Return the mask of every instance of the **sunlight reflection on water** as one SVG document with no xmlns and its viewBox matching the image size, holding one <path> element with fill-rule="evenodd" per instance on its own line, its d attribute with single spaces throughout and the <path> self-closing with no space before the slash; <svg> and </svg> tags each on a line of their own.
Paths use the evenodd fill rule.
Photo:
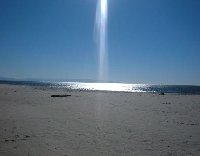
<svg viewBox="0 0 200 156">
<path fill-rule="evenodd" d="M 70 82 L 64 82 L 63 81 L 62 86 L 66 86 L 68 88 L 78 90 L 89 90 L 106 91 L 115 91 L 132 92 L 145 92 L 144 89 L 144 88 L 148 86 L 149 85 L 141 84 L 132 84 L 116 83 L 86 83 Z"/>
</svg>

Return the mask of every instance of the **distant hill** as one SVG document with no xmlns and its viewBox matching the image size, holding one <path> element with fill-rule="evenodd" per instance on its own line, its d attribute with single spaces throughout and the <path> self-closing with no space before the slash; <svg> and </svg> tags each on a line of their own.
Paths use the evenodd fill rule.
<svg viewBox="0 0 200 156">
<path fill-rule="evenodd" d="M 104 81 L 89 79 L 48 79 L 32 78 L 21 78 L 23 79 L 16 78 L 0 77 L 0 80 L 9 81 L 41 81 L 56 82 L 80 82 L 93 83 L 97 83 L 99 82 L 104 83 L 108 82 L 109 83 L 113 83 L 109 81 Z"/>
</svg>

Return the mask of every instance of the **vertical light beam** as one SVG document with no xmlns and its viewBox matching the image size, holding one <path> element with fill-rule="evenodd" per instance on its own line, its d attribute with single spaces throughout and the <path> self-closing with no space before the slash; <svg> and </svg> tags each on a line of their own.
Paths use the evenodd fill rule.
<svg viewBox="0 0 200 156">
<path fill-rule="evenodd" d="M 105 21 L 107 17 L 107 0 L 101 0 L 101 14 L 102 18 L 104 18 Z"/>
<path fill-rule="evenodd" d="M 105 82 L 107 75 L 107 41 L 107 0 L 98 0 L 96 14 L 96 18 L 95 27 L 96 29 L 95 34 L 97 38 L 98 51 L 99 55 L 99 80 L 104 80 Z"/>
</svg>

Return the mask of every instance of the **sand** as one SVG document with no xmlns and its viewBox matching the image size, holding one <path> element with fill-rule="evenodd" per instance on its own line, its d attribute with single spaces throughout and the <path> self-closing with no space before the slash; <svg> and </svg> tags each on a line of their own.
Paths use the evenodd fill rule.
<svg viewBox="0 0 200 156">
<path fill-rule="evenodd" d="M 3 156 L 64 156 L 138 156 L 149 155 L 156 156 L 169 156 L 200 155 L 200 95 L 188 95 L 168 94 L 164 95 L 141 93 L 87 92 L 55 90 L 22 86 L 0 85 L 0 155 Z M 51 97 L 52 94 L 59 95 L 72 95 L 67 97 Z"/>
</svg>

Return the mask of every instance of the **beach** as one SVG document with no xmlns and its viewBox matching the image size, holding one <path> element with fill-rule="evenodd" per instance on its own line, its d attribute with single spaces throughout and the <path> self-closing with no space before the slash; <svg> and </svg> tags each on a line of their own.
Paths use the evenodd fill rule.
<svg viewBox="0 0 200 156">
<path fill-rule="evenodd" d="M 196 156 L 200 155 L 200 95 L 172 94 L 159 95 L 158 93 L 137 93 L 115 92 L 93 91 L 67 91 L 63 89 L 50 89 L 42 87 L 8 85 L 0 84 L 0 155 L 3 156 L 67 156 L 141 156 L 146 155 L 151 156 L 182 156 L 189 155 Z M 71 95 L 66 97 L 50 97 L 53 95 Z"/>
</svg>

